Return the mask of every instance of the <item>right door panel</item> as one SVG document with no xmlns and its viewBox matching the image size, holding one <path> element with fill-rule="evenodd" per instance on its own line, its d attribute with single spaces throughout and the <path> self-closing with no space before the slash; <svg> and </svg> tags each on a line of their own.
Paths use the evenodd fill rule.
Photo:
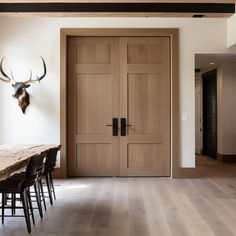
<svg viewBox="0 0 236 236">
<path fill-rule="evenodd" d="M 170 60 L 169 37 L 125 37 L 120 39 L 119 51 L 120 53 L 119 69 L 120 73 L 119 77 L 120 81 L 120 118 L 126 118 L 126 124 L 131 126 L 126 126 L 126 136 L 120 136 L 120 176 L 170 176 L 170 84 Z"/>
</svg>

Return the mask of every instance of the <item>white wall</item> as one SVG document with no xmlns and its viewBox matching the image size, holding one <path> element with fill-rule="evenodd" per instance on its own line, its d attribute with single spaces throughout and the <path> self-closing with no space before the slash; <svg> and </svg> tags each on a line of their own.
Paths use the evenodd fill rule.
<svg viewBox="0 0 236 236">
<path fill-rule="evenodd" d="M 0 23 L 0 28 L 2 33 L 0 39 L 0 57 L 7 55 L 5 65 L 7 70 L 12 66 L 15 76 L 19 80 L 22 78 L 27 78 L 29 67 L 38 73 L 43 69 L 38 55 L 42 55 L 46 60 L 48 69 L 48 75 L 41 83 L 32 85 L 29 89 L 31 95 L 31 103 L 26 115 L 22 115 L 17 105 L 17 102 L 11 98 L 11 88 L 0 82 L 0 143 L 59 143 L 60 138 L 59 121 L 59 90 L 60 68 L 59 57 L 60 59 L 60 28 L 78 28 L 82 27 L 113 28 L 180 28 L 180 104 L 181 114 L 187 115 L 188 119 L 181 122 L 181 166 L 184 167 L 195 167 L 195 137 L 194 92 L 194 53 L 218 53 L 229 52 L 226 48 L 227 40 L 226 35 L 227 19 L 195 19 L 187 18 L 183 19 L 179 18 L 110 18 L 1 18 Z"/>
</svg>

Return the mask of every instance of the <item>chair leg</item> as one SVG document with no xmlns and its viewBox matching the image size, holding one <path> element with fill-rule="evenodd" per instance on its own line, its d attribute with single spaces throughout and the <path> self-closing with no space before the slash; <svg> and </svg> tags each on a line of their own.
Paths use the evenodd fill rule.
<svg viewBox="0 0 236 236">
<path fill-rule="evenodd" d="M 44 205 L 45 212 L 46 211 L 47 211 L 45 198 L 44 193 L 42 181 L 41 177 L 39 180 L 39 184 L 41 192 Z"/>
<path fill-rule="evenodd" d="M 30 194 L 30 190 L 28 187 L 27 191 L 27 195 L 30 209 L 33 223 L 35 225 L 34 213 L 33 210 L 31 198 Z"/>
<path fill-rule="evenodd" d="M 20 193 L 21 197 L 24 213 L 27 227 L 29 233 L 31 233 L 31 227 L 30 222 L 29 211 L 27 201 L 27 197 L 26 190 L 24 190 L 21 194 Z"/>
<path fill-rule="evenodd" d="M 55 201 L 56 199 L 55 190 L 54 186 L 51 172 L 50 171 L 49 175 L 52 188 L 54 197 Z"/>
<path fill-rule="evenodd" d="M 2 224 L 4 224 L 4 216 L 5 202 L 5 193 L 2 193 Z"/>
<path fill-rule="evenodd" d="M 12 193 L 11 196 L 11 203 L 12 201 L 11 208 L 12 216 L 14 216 L 14 207 L 15 209 L 14 204 L 14 193 Z"/>
<path fill-rule="evenodd" d="M 50 201 L 50 204 L 53 205 L 53 199 L 51 190 L 51 186 L 49 174 L 48 172 L 45 177 L 46 177 L 46 182 L 48 190 L 49 197 Z"/>
<path fill-rule="evenodd" d="M 43 216 L 41 202 L 39 188 L 38 181 L 36 181 L 34 185 L 35 193 L 38 207 L 39 211 L 40 217 L 43 218 Z"/>
<path fill-rule="evenodd" d="M 16 211 L 16 210 L 15 206 L 16 208 L 16 194 L 15 193 L 11 194 L 13 195 L 13 205 L 14 203 L 13 211 L 14 216 Z"/>
</svg>

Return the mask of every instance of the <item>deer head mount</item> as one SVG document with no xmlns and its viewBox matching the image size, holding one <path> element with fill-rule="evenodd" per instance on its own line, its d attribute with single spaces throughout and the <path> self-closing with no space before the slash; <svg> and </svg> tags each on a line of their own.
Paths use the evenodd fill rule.
<svg viewBox="0 0 236 236">
<path fill-rule="evenodd" d="M 42 75 L 40 77 L 36 76 L 37 79 L 33 80 L 32 77 L 32 72 L 30 69 L 30 77 L 27 81 L 21 82 L 16 82 L 13 76 L 12 69 L 11 72 L 11 77 L 8 76 L 4 71 L 2 67 L 2 64 L 5 57 L 4 56 L 1 60 L 0 65 L 0 71 L 4 78 L 0 78 L 1 81 L 12 84 L 13 90 L 14 88 L 14 93 L 11 95 L 18 100 L 18 104 L 24 114 L 27 107 L 30 103 L 29 95 L 26 90 L 30 85 L 32 83 L 39 82 L 45 77 L 46 73 L 46 65 L 44 59 L 41 57 L 43 64 L 44 71 Z"/>
</svg>

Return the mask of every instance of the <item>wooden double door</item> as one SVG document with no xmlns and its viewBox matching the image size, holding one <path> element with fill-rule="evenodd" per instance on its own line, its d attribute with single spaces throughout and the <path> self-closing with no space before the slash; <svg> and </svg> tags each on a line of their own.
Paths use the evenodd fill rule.
<svg viewBox="0 0 236 236">
<path fill-rule="evenodd" d="M 69 37 L 68 42 L 68 161 L 68 170 L 69 176 L 170 176 L 170 52 L 170 37 Z"/>
</svg>

